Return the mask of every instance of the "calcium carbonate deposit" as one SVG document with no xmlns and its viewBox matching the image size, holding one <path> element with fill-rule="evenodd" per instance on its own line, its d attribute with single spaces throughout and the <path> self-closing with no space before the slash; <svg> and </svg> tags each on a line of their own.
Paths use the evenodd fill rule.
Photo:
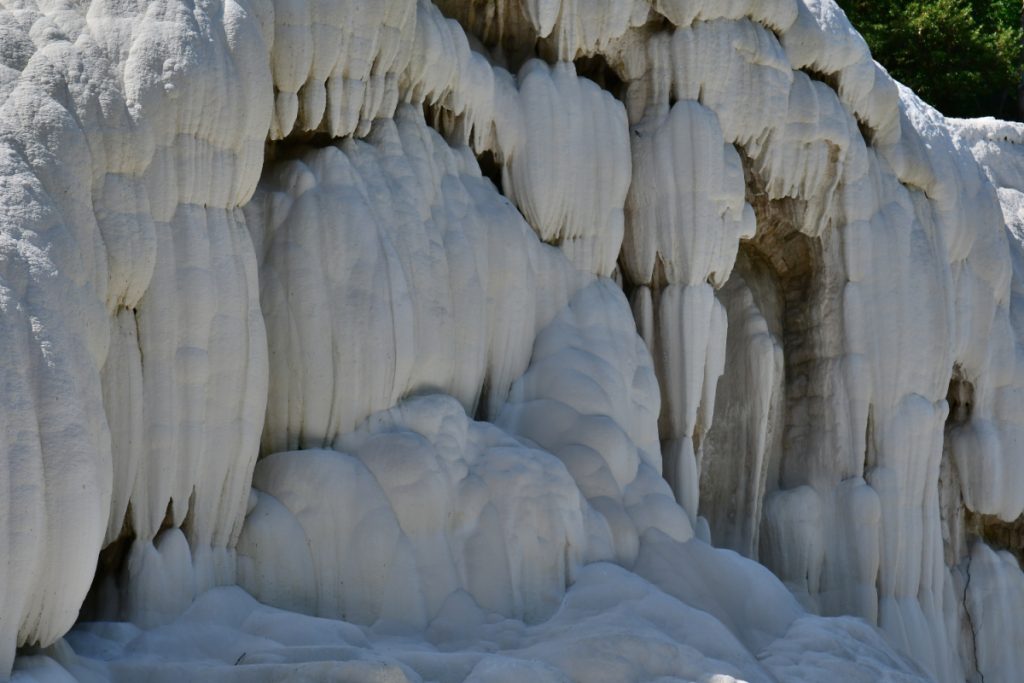
<svg viewBox="0 0 1024 683">
<path fill-rule="evenodd" d="M 465 683 L 780 682 L 1017 683 L 1024 667 L 1024 126 L 991 120 L 948 120 L 891 79 L 830 0 L 0 0 L 0 677 L 17 681 Z"/>
</svg>

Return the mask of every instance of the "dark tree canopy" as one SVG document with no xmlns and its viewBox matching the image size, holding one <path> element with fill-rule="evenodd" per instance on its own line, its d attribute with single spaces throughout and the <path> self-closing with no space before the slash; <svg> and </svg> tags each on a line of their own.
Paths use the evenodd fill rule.
<svg viewBox="0 0 1024 683">
<path fill-rule="evenodd" d="M 876 60 L 885 66 L 895 78 L 915 90 L 918 95 L 948 116 L 971 117 L 991 115 L 1006 118 L 1020 118 L 1017 96 L 1022 70 L 1021 0 L 837 0 L 853 24 L 865 37 Z"/>
</svg>

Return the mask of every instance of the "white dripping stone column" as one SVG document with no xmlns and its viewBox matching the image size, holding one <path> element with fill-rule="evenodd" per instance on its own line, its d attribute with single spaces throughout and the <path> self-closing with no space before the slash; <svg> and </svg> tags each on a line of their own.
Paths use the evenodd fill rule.
<svg viewBox="0 0 1024 683">
<path fill-rule="evenodd" d="M 754 236 L 754 212 L 744 200 L 745 191 L 740 157 L 733 146 L 725 142 L 716 114 L 695 101 L 681 101 L 669 109 L 651 109 L 632 131 L 634 180 L 627 201 L 627 225 L 623 263 L 626 277 L 638 286 L 633 295 L 633 305 L 641 333 L 651 349 L 662 388 L 663 405 L 661 427 L 666 473 L 678 500 L 695 523 L 699 496 L 700 440 L 710 426 L 718 378 L 724 371 L 727 318 L 725 309 L 715 296 L 715 288 L 728 279 L 740 238 Z"/>
</svg>

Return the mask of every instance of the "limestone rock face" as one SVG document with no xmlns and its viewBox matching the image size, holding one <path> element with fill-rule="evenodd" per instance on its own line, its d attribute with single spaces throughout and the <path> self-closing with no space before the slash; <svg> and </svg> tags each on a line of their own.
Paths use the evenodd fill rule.
<svg viewBox="0 0 1024 683">
<path fill-rule="evenodd" d="M 1024 662 L 1024 361 L 1024 127 L 994 120 L 948 120 L 890 78 L 832 0 L 166 0 L 144 2 L 0 0 L 0 510 L 0 677 L 26 681 L 941 681 L 1017 682 Z"/>
</svg>

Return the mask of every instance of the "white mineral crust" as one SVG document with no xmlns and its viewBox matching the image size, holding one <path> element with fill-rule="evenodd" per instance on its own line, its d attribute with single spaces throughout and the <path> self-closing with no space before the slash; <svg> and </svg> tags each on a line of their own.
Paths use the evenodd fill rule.
<svg viewBox="0 0 1024 683">
<path fill-rule="evenodd" d="M 1024 665 L 1024 252 L 1024 125 L 989 120 L 948 120 L 890 78 L 832 0 L 91 0 L 0 0 L 0 588 L 0 677 L 23 681 L 677 682 L 845 681 L 1017 683 Z"/>
</svg>

